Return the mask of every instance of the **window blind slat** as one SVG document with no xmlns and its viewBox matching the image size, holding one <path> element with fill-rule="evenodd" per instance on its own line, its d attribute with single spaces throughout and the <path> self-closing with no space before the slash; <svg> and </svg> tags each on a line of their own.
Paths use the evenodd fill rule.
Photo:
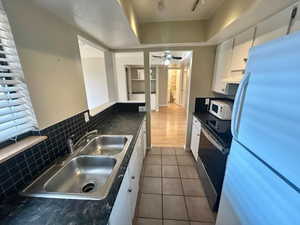
<svg viewBox="0 0 300 225">
<path fill-rule="evenodd" d="M 17 126 L 10 129 L 4 130 L 6 131 L 1 131 L 0 136 L 0 142 L 2 142 L 12 137 L 17 136 L 29 131 L 33 130 L 35 128 L 32 125 L 24 124 L 21 126 Z"/>
<path fill-rule="evenodd" d="M 1 142 L 19 135 L 25 132 L 35 129 L 37 125 L 26 84 L 24 80 L 22 68 L 19 59 L 13 36 L 11 32 L 9 22 L 0 0 L 0 142 Z"/>
<path fill-rule="evenodd" d="M 9 99 L 16 99 L 24 97 L 23 95 L 17 93 L 15 94 L 0 94 L 0 100 Z"/>
<path fill-rule="evenodd" d="M 22 82 L 19 80 L 15 79 L 13 80 L 0 80 L 0 85 L 14 85 L 19 84 Z"/>
<path fill-rule="evenodd" d="M 0 116 L 7 115 L 7 114 L 19 112 L 27 110 L 27 108 L 23 105 L 16 105 L 18 106 L 14 106 L 8 107 L 0 108 Z"/>
<path fill-rule="evenodd" d="M 5 78 L 3 77 L 12 78 L 16 78 L 20 77 L 20 74 L 18 73 L 5 73 L 1 72 L 3 73 L 0 72 L 0 78 Z"/>
<path fill-rule="evenodd" d="M 0 95 L 4 93 L 1 93 L 2 92 L 16 92 L 21 90 L 22 88 L 23 87 L 13 86 L 5 86 L 7 87 L 0 86 L 0 91 Z"/>
<path fill-rule="evenodd" d="M 6 118 L 2 118 L 0 117 L 1 124 L 0 125 L 0 133 L 3 130 L 9 129 L 9 128 L 20 125 L 25 123 L 30 122 L 30 117 L 26 117 L 26 113 L 23 112 L 19 113 L 14 113 L 19 115 L 10 115 L 12 114 L 5 116 L 1 116 Z"/>
<path fill-rule="evenodd" d="M 15 100 L 4 100 L 0 101 L 0 109 L 2 108 L 16 106 L 21 105 L 25 105 L 26 101 L 25 101 L 22 99 L 17 99 Z"/>
</svg>

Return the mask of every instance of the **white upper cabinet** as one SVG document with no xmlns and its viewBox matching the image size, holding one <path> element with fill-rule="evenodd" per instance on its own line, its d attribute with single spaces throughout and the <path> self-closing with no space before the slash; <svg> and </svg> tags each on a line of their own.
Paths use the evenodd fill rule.
<svg viewBox="0 0 300 225">
<path fill-rule="evenodd" d="M 293 7 L 290 7 L 286 9 L 263 21 L 257 25 L 256 29 L 256 33 L 254 42 L 254 46 L 262 44 L 274 39 L 278 38 L 287 34 L 291 14 Z"/>
<path fill-rule="evenodd" d="M 248 57 L 249 49 L 252 47 L 254 34 L 254 28 L 252 28 L 238 35 L 234 38 L 234 45 L 232 57 L 231 72 L 237 72 L 241 71 L 245 69 Z"/>
<path fill-rule="evenodd" d="M 230 75 L 231 65 L 233 46 L 233 39 L 230 39 L 218 45 L 216 52 L 215 66 L 214 71 L 214 77 L 213 81 L 212 90 L 217 93 L 226 94 L 228 94 L 226 86 L 228 85 L 224 82 L 224 79 L 228 77 Z"/>
</svg>

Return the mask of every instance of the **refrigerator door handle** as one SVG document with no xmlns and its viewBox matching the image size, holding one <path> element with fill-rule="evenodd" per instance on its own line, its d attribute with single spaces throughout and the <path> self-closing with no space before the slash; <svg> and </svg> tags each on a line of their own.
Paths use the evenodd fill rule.
<svg viewBox="0 0 300 225">
<path fill-rule="evenodd" d="M 231 128 L 232 134 L 234 139 L 237 140 L 238 138 L 238 132 L 240 120 L 241 112 L 245 97 L 246 91 L 249 81 L 250 76 L 250 72 L 249 72 L 247 73 L 246 73 L 239 86 L 238 89 L 236 96 L 236 99 L 234 103 L 233 110 Z"/>
</svg>

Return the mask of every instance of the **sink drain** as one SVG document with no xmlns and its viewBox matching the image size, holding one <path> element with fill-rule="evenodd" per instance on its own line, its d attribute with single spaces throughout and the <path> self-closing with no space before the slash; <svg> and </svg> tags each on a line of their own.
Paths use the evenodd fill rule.
<svg viewBox="0 0 300 225">
<path fill-rule="evenodd" d="M 88 193 L 93 191 L 95 187 L 95 183 L 88 183 L 82 187 L 82 192 L 84 193 Z"/>
</svg>

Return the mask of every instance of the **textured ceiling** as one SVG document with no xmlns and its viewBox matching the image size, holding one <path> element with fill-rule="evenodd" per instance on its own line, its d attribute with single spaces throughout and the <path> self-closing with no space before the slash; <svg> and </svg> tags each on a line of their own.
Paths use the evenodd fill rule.
<svg viewBox="0 0 300 225">
<path fill-rule="evenodd" d="M 189 20 L 193 20 L 208 19 L 216 12 L 217 8 L 221 5 L 224 0 L 202 0 L 206 3 L 201 5 L 201 0 L 200 1 L 195 11 L 193 12 L 191 10 L 195 1 L 196 0 L 132 0 L 135 9 L 140 23 L 149 22 L 176 21 Z M 164 6 L 161 10 L 158 6 L 159 1 L 162 1 Z"/>
</svg>

